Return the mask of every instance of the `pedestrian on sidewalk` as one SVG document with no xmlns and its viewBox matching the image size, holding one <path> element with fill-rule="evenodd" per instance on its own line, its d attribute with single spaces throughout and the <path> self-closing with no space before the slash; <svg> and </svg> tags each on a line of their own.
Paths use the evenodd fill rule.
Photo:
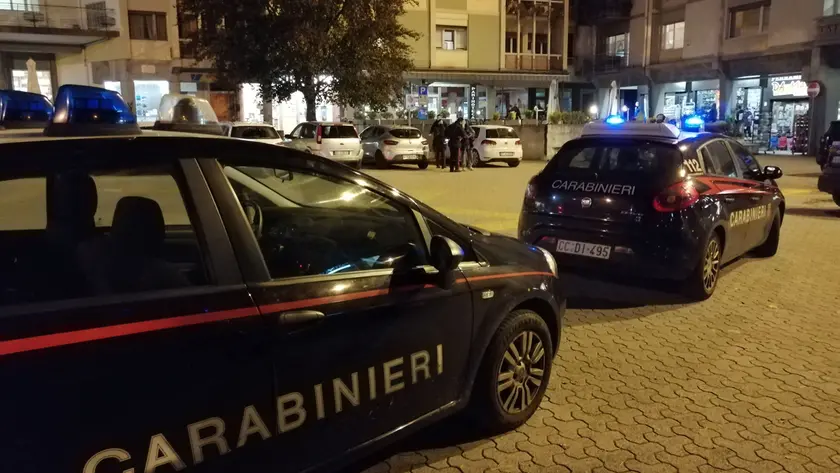
<svg viewBox="0 0 840 473">
<path fill-rule="evenodd" d="M 450 172 L 460 172 L 460 151 L 462 147 L 462 144 L 466 136 L 463 125 L 463 118 L 458 118 L 455 122 L 449 125 L 446 130 L 446 136 L 449 141 L 449 149 L 450 155 L 449 160 L 450 168 Z"/>
<path fill-rule="evenodd" d="M 473 170 L 472 159 L 472 151 L 475 135 L 471 125 L 470 121 L 464 121 L 464 127 L 465 135 L 461 146 L 463 165 L 466 170 Z"/>
<path fill-rule="evenodd" d="M 430 131 L 432 138 L 432 149 L 435 156 L 436 167 L 442 169 L 444 168 L 445 162 L 445 150 L 446 146 L 445 141 L 446 127 L 441 119 L 437 119 L 433 124 Z"/>
</svg>

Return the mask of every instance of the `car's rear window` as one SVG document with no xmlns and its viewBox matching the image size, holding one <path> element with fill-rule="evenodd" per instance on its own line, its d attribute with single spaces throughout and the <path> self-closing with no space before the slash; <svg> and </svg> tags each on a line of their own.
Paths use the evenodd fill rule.
<svg viewBox="0 0 840 473">
<path fill-rule="evenodd" d="M 279 139 L 280 137 L 277 131 L 273 127 L 267 126 L 236 126 L 232 128 L 231 136 L 235 138 L 252 139 Z"/>
<path fill-rule="evenodd" d="M 358 136 L 355 127 L 348 125 L 322 125 L 322 131 L 321 136 L 328 139 L 337 138 L 357 138 Z"/>
<path fill-rule="evenodd" d="M 417 139 L 421 138 L 421 134 L 419 130 L 415 129 L 403 128 L 399 128 L 390 130 L 390 134 L 395 138 L 410 139 Z"/>
<path fill-rule="evenodd" d="M 486 131 L 486 138 L 496 138 L 500 139 L 511 138 L 518 138 L 518 136 L 514 129 L 510 128 L 488 128 Z"/>
<path fill-rule="evenodd" d="M 681 152 L 674 145 L 662 143 L 648 142 L 636 140 L 594 141 L 584 141 L 568 142 L 552 159 L 548 166 L 551 171 L 558 172 L 569 170 L 588 170 L 593 172 L 651 174 L 669 173 L 674 171 L 679 165 L 682 160 Z"/>
</svg>

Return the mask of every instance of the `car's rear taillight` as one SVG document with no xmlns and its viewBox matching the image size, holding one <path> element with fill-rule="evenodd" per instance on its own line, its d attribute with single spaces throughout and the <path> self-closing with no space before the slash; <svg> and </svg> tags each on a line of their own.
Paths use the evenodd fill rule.
<svg viewBox="0 0 840 473">
<path fill-rule="evenodd" d="M 535 209 L 535 205 L 537 192 L 537 176 L 533 176 L 530 180 L 527 185 L 523 202 L 523 211 L 532 211 Z"/>
<path fill-rule="evenodd" d="M 516 140 L 515 143 L 516 146 L 521 145 L 521 140 Z"/>
<path fill-rule="evenodd" d="M 383 142 L 385 145 L 394 146 L 399 144 L 399 142 L 395 140 L 384 140 Z"/>
<path fill-rule="evenodd" d="M 689 207 L 699 200 L 700 195 L 691 180 L 687 180 L 671 185 L 654 198 L 653 205 L 655 209 L 660 212 L 675 212 Z"/>
<path fill-rule="evenodd" d="M 322 144 L 322 126 L 318 125 L 320 126 L 317 126 L 316 135 L 316 143 L 318 144 Z"/>
<path fill-rule="evenodd" d="M 486 140 L 486 139 L 481 142 L 481 145 L 494 145 L 498 144 L 496 142 L 491 140 Z"/>
</svg>

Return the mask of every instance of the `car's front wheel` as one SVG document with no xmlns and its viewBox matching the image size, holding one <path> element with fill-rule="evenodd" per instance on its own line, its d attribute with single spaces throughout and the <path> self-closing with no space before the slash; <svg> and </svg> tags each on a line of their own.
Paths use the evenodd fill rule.
<svg viewBox="0 0 840 473">
<path fill-rule="evenodd" d="M 472 412 L 478 421 L 492 431 L 501 431 L 513 429 L 523 424 L 536 410 L 543 397 L 550 378 L 554 349 L 547 324 L 538 314 L 529 310 L 516 310 L 511 312 L 498 328 L 486 351 L 472 394 Z"/>
</svg>

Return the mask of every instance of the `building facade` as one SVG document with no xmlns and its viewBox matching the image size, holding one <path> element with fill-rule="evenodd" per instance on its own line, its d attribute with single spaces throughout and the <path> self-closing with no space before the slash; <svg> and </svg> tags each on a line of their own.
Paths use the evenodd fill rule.
<svg viewBox="0 0 840 473">
<path fill-rule="evenodd" d="M 415 4 L 408 3 L 402 21 L 405 26 L 419 34 L 419 38 L 413 43 L 414 69 L 407 74 L 408 84 L 405 96 L 406 109 L 438 112 L 446 109 L 451 116 L 460 116 L 477 119 L 491 119 L 495 112 L 504 117 L 515 105 L 522 112 L 535 109 L 546 110 L 551 82 L 557 79 L 559 86 L 558 95 L 561 109 L 580 109 L 582 91 L 594 93 L 588 83 L 575 81 L 570 71 L 569 37 L 571 13 L 569 0 L 420 0 Z"/>
<path fill-rule="evenodd" d="M 840 92 L 837 46 L 840 42 L 837 0 L 606 0 L 614 8 L 606 8 L 606 14 L 579 28 L 578 41 L 582 60 L 589 64 L 588 75 L 599 90 L 599 107 L 614 114 L 624 109 L 651 116 L 661 113 L 678 122 L 685 115 L 701 115 L 706 121 L 734 117 L 741 123 L 747 139 L 755 141 L 759 148 L 774 148 L 779 137 L 784 136 L 806 142 L 813 152 L 814 139 L 825 130 L 829 121 L 838 119 Z M 821 91 L 813 100 L 807 96 L 809 81 L 819 81 Z M 609 91 L 614 82 L 619 89 L 619 100 L 613 101 Z"/>
</svg>

